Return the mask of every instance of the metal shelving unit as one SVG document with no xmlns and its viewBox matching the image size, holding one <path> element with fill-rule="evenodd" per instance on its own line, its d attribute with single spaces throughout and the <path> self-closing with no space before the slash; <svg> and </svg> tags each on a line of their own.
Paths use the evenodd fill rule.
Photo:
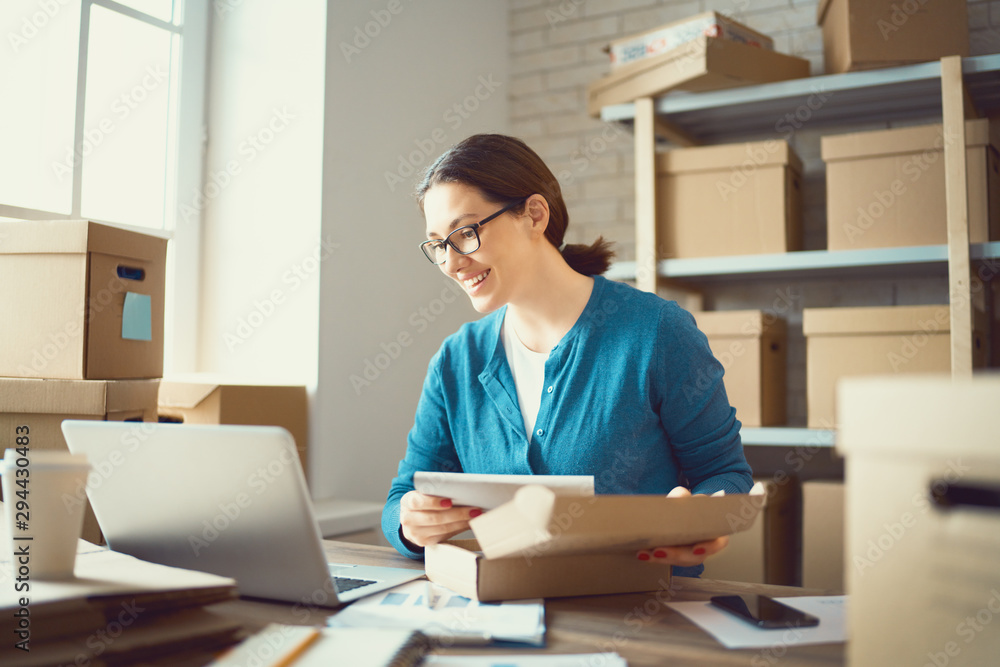
<svg viewBox="0 0 1000 667">
<path fill-rule="evenodd" d="M 744 445 L 763 446 L 778 446 L 810 448 L 814 447 L 827 448 L 833 447 L 835 443 L 835 431 L 831 429 L 825 429 L 790 427 L 743 427 L 741 431 L 741 439 Z"/>
</svg>

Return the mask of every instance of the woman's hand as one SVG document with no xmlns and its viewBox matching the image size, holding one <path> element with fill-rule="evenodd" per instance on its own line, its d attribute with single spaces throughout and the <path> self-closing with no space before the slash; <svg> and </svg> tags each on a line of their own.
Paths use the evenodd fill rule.
<svg viewBox="0 0 1000 667">
<path fill-rule="evenodd" d="M 702 564 L 707 557 L 719 552 L 727 546 L 729 541 L 728 535 L 711 540 L 688 545 L 680 545 L 659 547 L 652 549 L 640 550 L 637 554 L 638 559 L 662 564 L 689 567 Z M 687 488 L 678 485 L 667 494 L 668 498 L 688 497 L 692 495 Z"/>
<path fill-rule="evenodd" d="M 452 499 L 423 494 L 414 490 L 405 494 L 400 500 L 400 521 L 403 537 L 418 547 L 424 547 L 444 541 L 468 529 L 470 519 L 482 514 L 482 509 L 465 506 L 452 507 Z"/>
</svg>

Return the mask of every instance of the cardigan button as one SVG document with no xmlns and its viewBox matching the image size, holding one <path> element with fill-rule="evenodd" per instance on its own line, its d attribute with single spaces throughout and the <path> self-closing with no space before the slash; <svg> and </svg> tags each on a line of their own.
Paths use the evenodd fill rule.
<svg viewBox="0 0 1000 667">
<path fill-rule="evenodd" d="M 544 435 L 544 431 L 543 429 L 540 429 L 536 430 L 536 435 L 538 436 L 542 436 Z"/>
<path fill-rule="evenodd" d="M 547 393 L 551 394 L 553 392 L 554 388 L 553 386 L 549 386 L 547 389 Z"/>
</svg>

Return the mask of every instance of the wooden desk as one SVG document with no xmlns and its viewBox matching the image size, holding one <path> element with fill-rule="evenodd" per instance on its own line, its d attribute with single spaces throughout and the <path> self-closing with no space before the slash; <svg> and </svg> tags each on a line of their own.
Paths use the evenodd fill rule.
<svg viewBox="0 0 1000 667">
<path fill-rule="evenodd" d="M 780 643 L 780 632 L 776 637 L 778 644 L 772 649 L 729 650 L 684 617 L 666 606 L 668 602 L 702 600 L 719 593 L 761 593 L 773 596 L 816 595 L 826 592 L 792 587 L 761 585 L 675 577 L 670 589 L 646 593 L 550 599 L 546 601 L 547 646 L 543 649 L 531 649 L 524 652 L 576 653 L 615 651 L 627 659 L 630 667 L 659 667 L 666 664 L 720 666 L 736 665 L 756 667 L 804 665 L 842 665 L 845 661 L 845 644 L 833 644 L 788 648 Z M 244 600 L 210 606 L 215 613 L 239 619 L 252 631 L 272 621 L 296 624 L 323 624 L 336 610 L 314 609 L 309 612 L 288 605 Z M 421 564 L 403 557 L 390 548 L 329 541 L 324 544 L 330 561 L 420 569 Z M 522 649 L 442 649 L 440 653 L 511 653 Z"/>
</svg>

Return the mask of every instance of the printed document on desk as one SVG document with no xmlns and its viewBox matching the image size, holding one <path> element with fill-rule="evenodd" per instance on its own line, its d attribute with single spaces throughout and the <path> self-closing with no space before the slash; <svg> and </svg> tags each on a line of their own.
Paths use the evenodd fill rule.
<svg viewBox="0 0 1000 667">
<path fill-rule="evenodd" d="M 544 614 L 544 601 L 540 599 L 484 603 L 461 596 L 444 587 L 424 581 L 414 581 L 359 600 L 329 619 L 330 627 L 368 627 L 401 628 L 416 630 L 443 643 L 460 644 L 488 644 L 494 642 L 508 642 L 538 646 L 543 645 L 545 629 Z"/>
<path fill-rule="evenodd" d="M 553 490 L 557 495 L 594 496 L 594 478 L 590 475 L 517 475 L 460 473 L 419 471 L 414 474 L 414 486 L 417 491 L 424 494 L 450 498 L 455 504 L 477 507 L 487 510 L 495 508 L 513 499 L 518 489 L 528 485 L 539 485 Z"/>
</svg>

